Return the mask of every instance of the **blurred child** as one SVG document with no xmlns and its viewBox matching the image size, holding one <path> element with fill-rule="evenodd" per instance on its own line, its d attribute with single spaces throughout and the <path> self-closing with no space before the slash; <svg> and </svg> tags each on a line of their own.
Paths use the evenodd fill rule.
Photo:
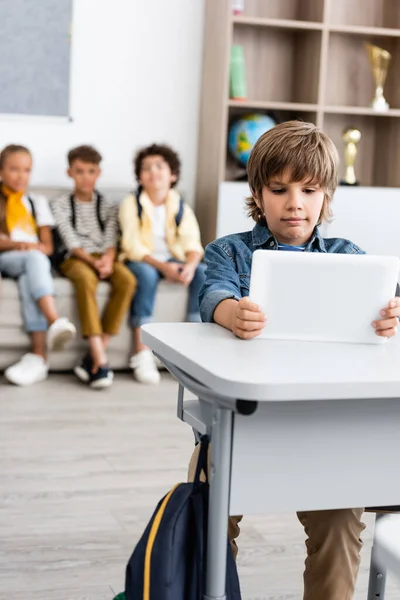
<svg viewBox="0 0 400 600">
<path fill-rule="evenodd" d="M 200 321 L 199 308 L 199 292 L 204 280 L 204 266 L 201 262 L 203 254 L 198 223 L 192 210 L 182 199 L 179 193 L 174 189 L 178 181 L 180 173 L 180 161 L 178 155 L 168 146 L 154 144 L 140 150 L 134 160 L 135 175 L 139 186 L 136 194 L 131 194 L 125 198 L 120 207 L 119 218 L 122 237 L 121 242 L 122 256 L 126 261 L 127 266 L 137 279 L 137 290 L 132 302 L 130 312 L 130 321 L 132 329 L 133 354 L 131 364 L 135 378 L 142 383 L 156 384 L 161 380 L 153 353 L 140 340 L 140 327 L 152 319 L 158 282 L 163 278 L 172 283 L 189 287 L 188 320 L 193 322 Z"/>
<path fill-rule="evenodd" d="M 96 389 L 108 387 L 112 384 L 113 374 L 108 365 L 106 349 L 111 337 L 118 333 L 123 319 L 129 307 L 136 285 L 134 277 L 123 264 L 116 262 L 116 251 L 118 230 L 117 207 L 106 201 L 96 190 L 96 183 L 101 173 L 100 164 L 102 157 L 93 147 L 84 145 L 71 150 L 68 155 L 68 174 L 74 181 L 73 193 L 60 198 L 53 205 L 57 228 L 67 250 L 66 258 L 59 267 L 61 273 L 71 280 L 75 287 L 82 334 L 89 341 L 89 351 L 74 371 L 79 379 Z M 108 280 L 111 286 L 111 295 L 101 318 L 96 298 L 96 290 L 100 280 Z"/>
<path fill-rule="evenodd" d="M 26 195 L 32 167 L 32 158 L 28 148 L 18 145 L 8 145 L 0 154 L 0 273 L 17 280 L 19 289 L 24 326 L 31 339 L 31 352 L 27 353 L 15 364 L 6 369 L 5 376 L 8 381 L 17 385 L 29 385 L 46 379 L 48 375 L 47 350 L 59 350 L 76 335 L 76 329 L 68 319 L 59 316 L 54 299 L 54 289 L 49 257 L 53 251 L 51 226 L 55 223 L 46 198 L 38 195 Z"/>
</svg>

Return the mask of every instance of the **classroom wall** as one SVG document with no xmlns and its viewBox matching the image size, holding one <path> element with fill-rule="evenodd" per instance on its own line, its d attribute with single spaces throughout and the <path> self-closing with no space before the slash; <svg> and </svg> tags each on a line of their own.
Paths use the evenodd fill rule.
<svg viewBox="0 0 400 600">
<path fill-rule="evenodd" d="M 0 116 L 0 144 L 23 143 L 32 150 L 35 161 L 32 184 L 43 186 L 63 186 L 69 183 L 65 173 L 65 154 L 71 146 L 84 143 L 93 143 L 104 156 L 102 183 L 104 187 L 132 187 L 132 174 L 131 158 L 135 148 L 154 141 L 163 141 L 174 145 L 182 156 L 183 168 L 181 185 L 189 201 L 193 201 L 195 178 L 201 67 L 204 0 L 75 0 L 72 31 L 71 122 L 37 117 L 31 118 Z"/>
</svg>

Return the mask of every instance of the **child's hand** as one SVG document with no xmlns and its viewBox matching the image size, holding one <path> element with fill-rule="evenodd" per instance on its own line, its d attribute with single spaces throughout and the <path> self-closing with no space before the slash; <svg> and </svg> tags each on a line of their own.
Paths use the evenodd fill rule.
<svg viewBox="0 0 400 600">
<path fill-rule="evenodd" d="M 258 305 L 252 302 L 248 297 L 244 297 L 238 302 L 233 315 L 232 332 L 238 337 L 242 339 L 251 339 L 259 335 L 264 328 L 266 322 L 266 318 Z"/>
<path fill-rule="evenodd" d="M 392 337 L 396 334 L 399 321 L 398 317 L 400 316 L 400 298 L 396 297 L 395 299 L 391 300 L 388 304 L 387 308 L 381 310 L 382 319 L 373 322 L 372 325 L 375 329 L 377 335 L 388 338 Z"/>
<path fill-rule="evenodd" d="M 186 263 L 183 265 L 181 265 L 179 278 L 180 280 L 183 284 L 188 286 L 191 282 L 192 281 L 196 271 L 197 265 L 193 263 Z"/>
<path fill-rule="evenodd" d="M 113 261 L 111 257 L 107 255 L 104 255 L 94 263 L 95 269 L 97 270 L 100 279 L 106 279 L 112 274 L 113 270 Z"/>
<path fill-rule="evenodd" d="M 22 251 L 26 251 L 35 250 L 39 249 L 40 244 L 36 243 L 24 242 L 17 242 L 15 245 L 15 250 Z"/>
<path fill-rule="evenodd" d="M 162 273 L 165 279 L 170 282 L 176 282 L 183 283 L 180 279 L 180 270 L 182 269 L 182 265 L 178 263 L 171 262 L 167 262 L 163 264 Z"/>
</svg>

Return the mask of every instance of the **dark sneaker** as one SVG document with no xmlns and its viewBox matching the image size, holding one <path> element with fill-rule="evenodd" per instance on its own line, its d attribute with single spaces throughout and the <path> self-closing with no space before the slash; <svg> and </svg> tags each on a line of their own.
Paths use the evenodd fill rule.
<svg viewBox="0 0 400 600">
<path fill-rule="evenodd" d="M 96 373 L 90 373 L 90 380 L 89 384 L 91 388 L 98 389 L 108 388 L 112 385 L 113 379 L 113 372 L 106 366 L 100 366 Z"/>
<path fill-rule="evenodd" d="M 84 357 L 81 363 L 74 368 L 74 373 L 82 382 L 89 383 L 93 364 L 92 358 L 88 352 Z"/>
</svg>

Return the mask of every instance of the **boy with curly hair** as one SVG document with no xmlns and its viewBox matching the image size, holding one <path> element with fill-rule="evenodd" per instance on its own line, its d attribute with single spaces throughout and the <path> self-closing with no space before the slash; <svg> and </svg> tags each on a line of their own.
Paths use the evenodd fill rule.
<svg viewBox="0 0 400 600">
<path fill-rule="evenodd" d="M 134 161 L 135 174 L 139 186 L 136 192 L 127 196 L 121 204 L 119 214 L 122 256 L 131 272 L 135 275 L 137 282 L 136 293 L 132 301 L 130 312 L 130 322 L 132 329 L 132 340 L 134 351 L 131 361 L 134 376 L 140 383 L 155 384 L 161 380 L 155 359 L 151 351 L 140 341 L 140 327 L 152 319 L 157 288 L 161 278 L 178 285 L 187 286 L 189 290 L 187 318 L 192 322 L 200 321 L 198 293 L 204 281 L 205 266 L 201 263 L 204 252 L 201 244 L 199 227 L 192 209 L 184 202 L 175 188 L 180 174 L 180 160 L 175 151 L 168 146 L 154 144 L 138 151 Z"/>
</svg>

